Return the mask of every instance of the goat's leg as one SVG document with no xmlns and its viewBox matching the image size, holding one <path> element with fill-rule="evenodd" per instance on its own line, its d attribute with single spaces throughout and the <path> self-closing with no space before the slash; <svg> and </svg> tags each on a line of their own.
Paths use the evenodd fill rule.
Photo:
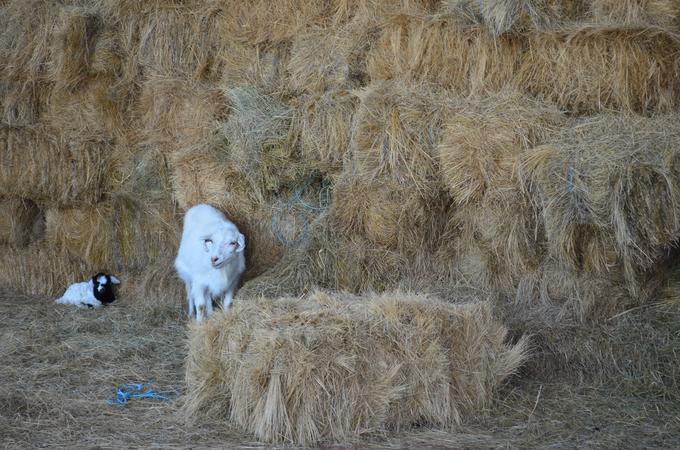
<svg viewBox="0 0 680 450">
<path fill-rule="evenodd" d="M 235 290 L 235 286 L 231 286 L 226 292 L 222 300 L 222 310 L 227 311 L 232 303 L 234 295 Z"/>
<path fill-rule="evenodd" d="M 207 294 L 206 299 L 206 317 L 208 317 L 212 315 L 213 311 L 213 301 L 211 296 Z"/>
<path fill-rule="evenodd" d="M 208 312 L 208 304 L 211 300 L 209 296 L 207 296 L 204 288 L 194 285 L 192 288 L 192 294 L 196 315 L 196 320 L 200 322 L 204 319 Z"/>
<path fill-rule="evenodd" d="M 189 319 L 194 318 L 196 314 L 196 312 L 194 302 L 192 295 L 191 283 L 186 282 L 185 285 L 186 290 L 187 294 L 187 304 L 188 302 L 187 311 Z"/>
</svg>

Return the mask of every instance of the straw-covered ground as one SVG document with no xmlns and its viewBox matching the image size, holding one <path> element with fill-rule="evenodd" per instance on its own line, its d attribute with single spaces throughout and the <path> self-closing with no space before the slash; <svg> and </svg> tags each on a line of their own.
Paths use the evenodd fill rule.
<svg viewBox="0 0 680 450">
<path fill-rule="evenodd" d="M 186 327 L 181 304 L 124 296 L 111 306 L 99 311 L 85 311 L 56 306 L 48 298 L 19 295 L 5 290 L 1 293 L 0 310 L 3 320 L 0 343 L 0 379 L 0 436 L 4 449 L 48 446 L 102 448 L 139 447 L 151 448 L 200 447 L 260 448 L 265 446 L 224 422 L 202 417 L 192 426 L 186 426 L 180 410 L 186 394 L 184 371 Z M 680 419 L 678 415 L 678 358 L 680 311 L 677 299 L 669 298 L 662 302 L 628 312 L 607 322 L 598 332 L 581 327 L 577 339 L 591 343 L 584 351 L 600 354 L 602 367 L 609 365 L 620 373 L 615 378 L 596 374 L 596 367 L 581 367 L 580 375 L 555 373 L 529 377 L 515 376 L 506 381 L 484 414 L 452 429 L 415 428 L 384 436 L 373 436 L 325 448 L 428 448 L 491 447 L 616 447 L 677 448 L 680 444 Z M 129 382 L 147 382 L 161 389 L 177 389 L 181 395 L 174 401 L 133 400 L 124 407 L 107 404 L 117 386 Z M 615 352 L 626 346 L 632 351 L 623 356 Z"/>
</svg>

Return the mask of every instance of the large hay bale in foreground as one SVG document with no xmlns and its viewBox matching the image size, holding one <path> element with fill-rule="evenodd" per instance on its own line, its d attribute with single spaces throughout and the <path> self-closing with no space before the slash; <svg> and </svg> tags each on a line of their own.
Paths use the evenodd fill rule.
<svg viewBox="0 0 680 450">
<path fill-rule="evenodd" d="M 343 441 L 356 436 L 426 424 L 448 428 L 480 413 L 490 404 L 494 391 L 505 378 L 516 370 L 525 358 L 526 343 L 524 339 L 513 345 L 506 343 L 507 330 L 492 317 L 490 306 L 486 303 L 452 304 L 429 298 L 398 293 L 364 298 L 337 296 L 317 292 L 304 299 L 251 299 L 238 302 L 231 311 L 214 315 L 208 322 L 191 328 L 186 374 L 188 391 L 185 412 L 190 419 L 202 414 L 229 419 L 263 441 L 310 444 L 322 441 Z"/>
</svg>

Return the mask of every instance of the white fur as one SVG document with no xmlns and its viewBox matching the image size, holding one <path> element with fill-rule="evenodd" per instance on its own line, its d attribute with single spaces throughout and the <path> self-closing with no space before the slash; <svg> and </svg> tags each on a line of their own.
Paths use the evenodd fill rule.
<svg viewBox="0 0 680 450">
<path fill-rule="evenodd" d="M 241 275 L 245 270 L 245 238 L 233 223 L 228 220 L 220 211 L 207 204 L 200 204 L 189 209 L 185 215 L 182 236 L 175 265 L 179 277 L 184 281 L 187 293 L 189 317 L 195 317 L 199 321 L 213 313 L 212 299 L 221 300 L 223 309 L 227 309 L 231 303 Z"/>
<path fill-rule="evenodd" d="M 102 303 L 94 297 L 94 288 L 93 281 L 90 279 L 89 281 L 74 283 L 68 287 L 62 297 L 56 300 L 56 303 L 61 304 L 71 304 L 81 308 L 85 307 L 100 308 L 102 307 Z"/>
</svg>

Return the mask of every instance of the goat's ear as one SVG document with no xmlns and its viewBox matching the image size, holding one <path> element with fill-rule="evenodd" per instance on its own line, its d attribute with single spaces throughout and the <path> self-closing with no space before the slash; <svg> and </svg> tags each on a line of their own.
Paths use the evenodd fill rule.
<svg viewBox="0 0 680 450">
<path fill-rule="evenodd" d="M 120 280 L 116 277 L 112 275 L 110 277 L 112 285 L 113 284 L 120 284 Z"/>
<path fill-rule="evenodd" d="M 243 234 L 239 233 L 237 240 L 238 244 L 238 247 L 237 252 L 242 252 L 245 248 L 246 246 L 245 237 Z"/>
</svg>

